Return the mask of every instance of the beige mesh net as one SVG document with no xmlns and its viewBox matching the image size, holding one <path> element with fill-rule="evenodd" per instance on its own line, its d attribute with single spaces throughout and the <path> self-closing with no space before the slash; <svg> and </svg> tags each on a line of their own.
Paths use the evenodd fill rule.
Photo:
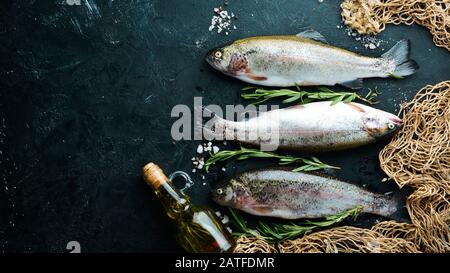
<svg viewBox="0 0 450 273">
<path fill-rule="evenodd" d="M 404 122 L 404 127 L 381 152 L 379 156 L 381 167 L 388 176 L 397 183 L 399 187 L 408 186 L 414 190 L 407 200 L 407 207 L 412 223 L 400 223 L 393 221 L 384 221 L 369 229 L 358 228 L 349 226 L 338 227 L 313 233 L 294 240 L 289 240 L 276 244 L 270 244 L 260 238 L 244 237 L 239 238 L 236 252 L 383 252 L 450 252 L 450 101 L 450 80 L 433 86 L 427 86 L 418 92 L 412 101 L 406 104 L 402 105 L 401 112 Z"/>
<path fill-rule="evenodd" d="M 406 24 L 410 25 L 416 23 L 429 29 L 433 36 L 433 40 L 436 45 L 445 48 L 450 51 L 450 0 L 344 0 L 341 6 L 342 10 L 341 14 L 345 24 L 356 30 L 361 34 L 377 34 L 384 30 L 386 24 L 390 23 L 397 24 Z"/>
</svg>

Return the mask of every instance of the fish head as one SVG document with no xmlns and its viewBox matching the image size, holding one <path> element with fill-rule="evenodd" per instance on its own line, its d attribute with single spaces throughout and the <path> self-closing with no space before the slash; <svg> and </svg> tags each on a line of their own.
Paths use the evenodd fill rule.
<svg viewBox="0 0 450 273">
<path fill-rule="evenodd" d="M 243 183 L 236 179 L 232 178 L 226 182 L 218 184 L 212 191 L 212 199 L 220 205 L 233 207 L 236 208 L 242 207 L 242 205 L 247 203 L 246 198 L 247 200 L 250 196 L 247 189 Z"/>
<path fill-rule="evenodd" d="M 211 65 L 213 68 L 221 72 L 226 74 L 230 74 L 230 65 L 232 62 L 233 52 L 232 47 L 228 46 L 222 46 L 224 47 L 219 47 L 208 52 L 205 59 L 207 63 Z"/>
<path fill-rule="evenodd" d="M 399 117 L 395 115 L 378 109 L 370 108 L 370 111 L 366 112 L 363 116 L 364 130 L 371 136 L 376 139 L 384 138 L 389 137 L 400 129 L 401 129 L 403 125 L 403 121 Z"/>
</svg>

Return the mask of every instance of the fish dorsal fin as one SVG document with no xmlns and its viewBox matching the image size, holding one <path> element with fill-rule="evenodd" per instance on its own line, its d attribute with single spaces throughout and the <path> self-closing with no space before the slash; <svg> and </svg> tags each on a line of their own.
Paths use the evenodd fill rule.
<svg viewBox="0 0 450 273">
<path fill-rule="evenodd" d="M 317 31 L 313 29 L 309 29 L 296 34 L 297 37 L 305 38 L 328 44 L 324 36 Z"/>
</svg>

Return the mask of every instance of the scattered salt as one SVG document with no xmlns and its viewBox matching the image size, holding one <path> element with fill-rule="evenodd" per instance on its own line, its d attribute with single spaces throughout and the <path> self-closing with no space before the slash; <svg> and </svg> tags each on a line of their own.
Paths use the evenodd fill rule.
<svg viewBox="0 0 450 273">
<path fill-rule="evenodd" d="M 218 146 L 214 146 L 212 142 L 205 142 L 207 143 L 199 144 L 197 147 L 196 152 L 201 155 L 205 153 L 208 155 L 219 153 L 220 149 Z M 194 173 L 198 170 L 200 170 L 204 169 L 205 165 L 205 158 L 200 156 L 196 156 L 198 157 L 192 157 L 191 159 L 193 168 L 192 172 Z"/>
<path fill-rule="evenodd" d="M 349 27 L 348 26 L 345 30 L 348 36 L 354 37 L 356 41 L 357 41 L 361 42 L 364 47 L 364 48 L 368 49 L 373 50 L 381 46 L 384 41 L 377 38 L 373 36 L 367 35 L 361 35 L 353 30 Z M 337 25 L 337 29 L 345 27 Z"/>
<path fill-rule="evenodd" d="M 236 25 L 232 24 L 232 19 L 237 19 L 237 17 L 232 12 L 230 13 L 221 6 L 218 7 L 213 9 L 213 10 L 215 14 L 211 19 L 211 24 L 208 29 L 210 31 L 217 29 L 217 33 L 222 33 L 220 32 L 224 31 L 225 35 L 229 35 L 231 29 L 236 29 Z M 227 6 L 227 2 L 225 2 L 224 5 Z"/>
</svg>

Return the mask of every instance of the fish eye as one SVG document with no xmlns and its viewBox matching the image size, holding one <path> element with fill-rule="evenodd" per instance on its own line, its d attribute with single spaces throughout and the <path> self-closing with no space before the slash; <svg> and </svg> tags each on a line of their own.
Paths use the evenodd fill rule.
<svg viewBox="0 0 450 273">
<path fill-rule="evenodd" d="M 395 128 L 395 125 L 392 123 L 388 123 L 388 128 L 392 130 L 393 129 Z"/>
<path fill-rule="evenodd" d="M 224 193 L 223 189 L 220 188 L 216 190 L 217 194 L 221 195 L 222 194 Z"/>
<path fill-rule="evenodd" d="M 217 58 L 221 58 L 223 54 L 221 53 L 223 52 L 217 51 L 214 53 L 214 56 Z"/>
</svg>

